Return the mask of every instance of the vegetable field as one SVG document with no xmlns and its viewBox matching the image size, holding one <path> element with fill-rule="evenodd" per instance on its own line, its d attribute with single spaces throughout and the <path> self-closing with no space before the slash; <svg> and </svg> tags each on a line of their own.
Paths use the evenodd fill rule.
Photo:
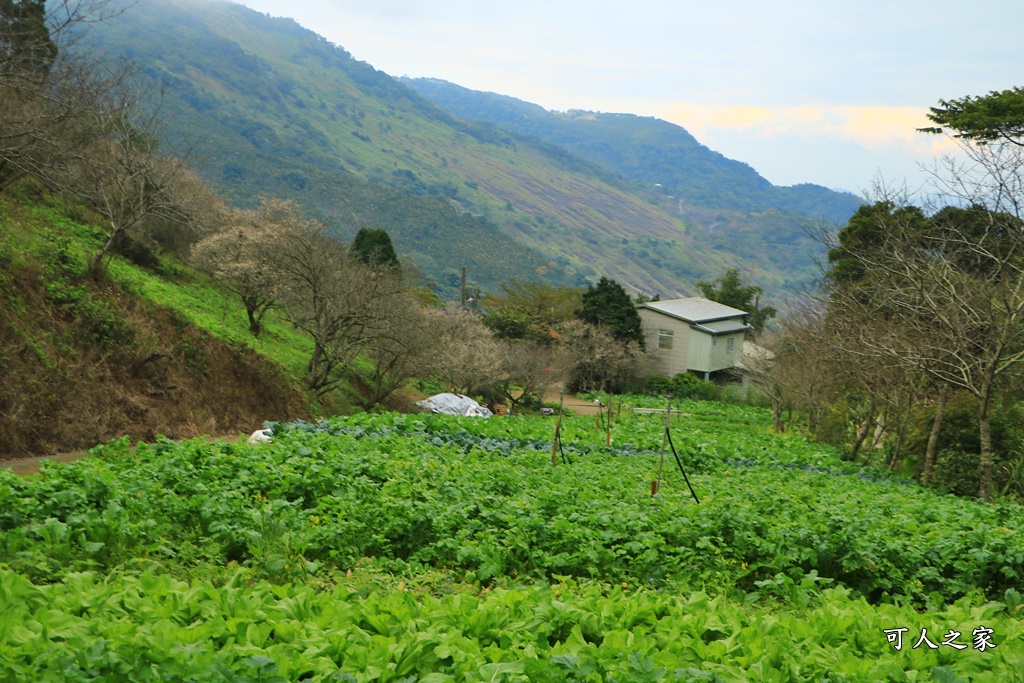
<svg viewBox="0 0 1024 683">
<path fill-rule="evenodd" d="M 665 462 L 661 491 L 652 497 L 651 482 L 658 474 L 664 417 L 623 414 L 611 427 L 612 445 L 592 417 L 567 418 L 556 464 L 551 463 L 552 418 L 480 419 L 382 414 L 275 426 L 274 444 L 259 446 L 202 442 L 108 443 L 79 463 L 51 466 L 28 480 L 0 470 L 0 681 L 705 681 L 1024 681 L 1024 508 L 1012 503 L 985 504 L 948 496 L 843 463 L 826 447 L 771 433 L 764 410 L 713 403 L 684 402 L 672 423 L 672 439 L 701 503 L 696 505 L 670 453 Z"/>
</svg>

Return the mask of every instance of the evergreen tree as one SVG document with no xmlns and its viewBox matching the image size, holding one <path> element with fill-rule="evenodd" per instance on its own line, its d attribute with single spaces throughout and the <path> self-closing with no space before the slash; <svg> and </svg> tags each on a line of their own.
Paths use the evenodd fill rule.
<svg viewBox="0 0 1024 683">
<path fill-rule="evenodd" d="M 977 142 L 983 144 L 990 142 L 1007 142 L 1024 146 L 1024 87 L 1015 87 L 1004 91 L 993 91 L 983 96 L 968 96 L 951 100 L 940 100 L 939 106 L 930 108 L 929 119 L 938 126 L 917 129 L 922 132 L 939 134 L 950 131 L 953 137 Z"/>
<path fill-rule="evenodd" d="M 898 225 L 903 231 L 912 231 L 924 236 L 928 230 L 927 220 L 921 209 L 915 206 L 896 206 L 892 201 L 885 200 L 861 206 L 838 234 L 838 244 L 828 252 L 830 268 L 825 275 L 833 282 L 840 285 L 860 283 L 869 277 L 868 269 L 864 264 L 863 255 L 886 248 L 886 238 L 893 225 Z"/>
<path fill-rule="evenodd" d="M 582 296 L 582 307 L 577 313 L 578 318 L 593 325 L 606 326 L 614 338 L 622 342 L 636 341 L 641 349 L 645 349 L 640 317 L 632 300 L 620 284 L 613 280 L 602 277 L 596 286 L 591 285 Z"/>
<path fill-rule="evenodd" d="M 729 268 L 723 277 L 717 279 L 710 283 L 701 281 L 696 283 L 704 298 L 747 312 L 750 324 L 753 328 L 755 333 L 760 333 L 769 320 L 776 315 L 777 311 L 772 307 L 761 307 L 759 302 L 763 292 L 762 288 L 752 285 L 743 285 L 739 272 L 735 269 Z"/>
<path fill-rule="evenodd" d="M 373 268 L 385 268 L 399 271 L 401 267 L 397 254 L 390 237 L 385 229 L 374 229 L 363 227 L 357 233 L 352 244 L 352 250 L 363 263 Z"/>
<path fill-rule="evenodd" d="M 0 0 L 0 76 L 8 77 L 14 72 L 33 72 L 46 74 L 50 68 L 58 53 L 58 48 L 51 38 L 49 29 L 46 24 L 47 18 L 45 0 Z"/>
</svg>

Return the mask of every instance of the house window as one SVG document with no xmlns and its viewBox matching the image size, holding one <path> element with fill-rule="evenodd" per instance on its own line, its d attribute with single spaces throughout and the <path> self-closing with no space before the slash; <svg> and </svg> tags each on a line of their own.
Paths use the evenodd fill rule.
<svg viewBox="0 0 1024 683">
<path fill-rule="evenodd" d="M 732 353 L 734 349 L 735 338 L 730 336 L 727 340 L 727 344 L 726 349 L 728 353 Z"/>
<path fill-rule="evenodd" d="M 718 346 L 717 345 L 717 336 L 712 336 L 712 347 Z"/>
<path fill-rule="evenodd" d="M 671 350 L 673 347 L 673 340 L 674 332 L 670 330 L 659 329 L 658 334 L 658 350 Z"/>
</svg>

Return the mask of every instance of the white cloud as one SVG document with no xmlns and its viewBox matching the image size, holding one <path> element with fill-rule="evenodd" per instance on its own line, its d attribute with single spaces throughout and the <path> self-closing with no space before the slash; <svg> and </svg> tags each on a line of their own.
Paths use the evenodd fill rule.
<svg viewBox="0 0 1024 683">
<path fill-rule="evenodd" d="M 907 107 L 845 105 L 791 106 L 770 107 L 764 106 L 732 106 L 679 103 L 666 103 L 661 106 L 660 117 L 681 125 L 697 136 L 711 132 L 732 131 L 760 138 L 799 137 L 810 139 L 823 136 L 850 142 L 869 149 L 887 149 L 897 144 L 908 150 L 934 154 L 949 150 L 953 145 L 947 138 L 919 133 L 916 129 L 928 126 L 927 107 Z"/>
</svg>

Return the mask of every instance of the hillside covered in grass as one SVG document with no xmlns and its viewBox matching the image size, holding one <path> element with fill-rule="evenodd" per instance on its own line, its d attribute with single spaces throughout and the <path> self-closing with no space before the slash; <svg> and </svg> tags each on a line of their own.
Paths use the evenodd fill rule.
<svg viewBox="0 0 1024 683">
<path fill-rule="evenodd" d="M 257 340 L 249 333 L 245 313 L 233 296 L 215 286 L 209 279 L 171 258 L 140 250 L 134 263 L 123 257 L 114 258 L 103 276 L 88 273 L 88 263 L 104 240 L 88 212 L 39 191 L 29 182 L 19 191 L 0 194 L 0 364 L 4 381 L 0 384 L 0 459 L 40 455 L 87 448 L 116 436 L 150 440 L 159 434 L 174 438 L 252 431 L 266 419 L 287 419 L 308 416 L 312 403 L 299 380 L 310 346 L 308 339 L 270 315 L 266 333 Z"/>
<path fill-rule="evenodd" d="M 450 299 L 463 265 L 473 282 L 489 292 L 511 278 L 572 286 L 604 275 L 653 294 L 694 293 L 693 282 L 712 279 L 735 266 L 773 295 L 796 286 L 814 273 L 810 246 L 799 227 L 819 214 L 794 219 L 787 206 L 737 204 L 726 214 L 681 215 L 665 197 L 653 196 L 620 169 L 594 162 L 566 147 L 454 116 L 406 86 L 288 19 L 273 18 L 227 2 L 137 2 L 114 20 L 93 28 L 90 38 L 100 50 L 132 59 L 162 98 L 166 139 L 174 149 L 192 149 L 205 177 L 236 201 L 252 204 L 261 193 L 300 201 L 307 210 L 328 220 L 342 237 L 349 238 L 361 227 L 384 228 L 391 234 L 400 253 L 408 254 Z M 723 193 L 746 191 L 726 172 L 701 181 Z"/>
<path fill-rule="evenodd" d="M 628 114 L 582 111 L 552 112 L 534 104 L 499 94 L 475 91 L 442 80 L 423 78 L 416 79 L 402 78 L 402 82 L 447 111 L 463 119 L 488 123 L 506 131 L 532 136 L 559 147 L 600 166 L 621 174 L 644 188 L 676 198 L 700 208 L 758 214 L 773 210 L 807 218 L 818 218 L 843 224 L 856 210 L 862 201 L 853 194 L 833 191 L 819 185 L 805 184 L 788 187 L 774 186 L 747 164 L 727 158 L 703 145 L 682 127 L 659 119 Z"/>
</svg>

